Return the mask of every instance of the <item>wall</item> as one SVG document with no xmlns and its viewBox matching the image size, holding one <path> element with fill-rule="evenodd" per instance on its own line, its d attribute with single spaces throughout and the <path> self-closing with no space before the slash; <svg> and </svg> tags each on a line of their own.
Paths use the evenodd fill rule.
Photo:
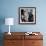
<svg viewBox="0 0 46 46">
<path fill-rule="evenodd" d="M 12 17 L 15 18 L 15 22 L 14 26 L 11 27 L 11 31 L 15 32 L 14 31 L 16 32 L 21 31 L 21 32 L 26 31 L 36 31 L 45 32 L 46 30 L 46 20 L 45 22 L 46 18 L 46 8 L 45 3 L 46 5 L 46 0 L 1 0 L 1 10 L 0 8 L 1 12 L 0 17 L 3 17 L 1 18 L 6 17 L 4 18 L 8 17 Z M 19 19 L 18 8 L 21 7 L 26 7 L 24 6 L 29 7 L 36 7 L 36 24 L 34 25 L 30 25 L 32 24 L 29 25 L 27 25 L 23 24 L 25 25 L 18 24 L 18 17 Z M 8 31 L 8 25 L 7 27 L 4 23 L 1 27 L 2 32 L 4 32 Z"/>
<path fill-rule="evenodd" d="M 46 20 L 45 22 L 46 18 L 46 8 L 45 3 L 46 5 L 46 0 L 1 0 L 1 15 L 0 16 L 5 17 L 5 18 L 8 17 L 13 17 L 15 20 L 15 24 L 16 25 L 12 26 L 11 31 L 23 31 L 21 32 L 26 31 L 36 31 L 45 32 L 46 30 L 45 26 L 46 27 L 45 23 L 46 25 Z M 21 7 L 26 7 L 24 6 L 29 7 L 36 7 L 36 24 L 34 25 L 29 24 L 31 25 L 22 25 L 18 24 L 18 16 L 19 18 L 18 10 L 19 12 L 18 8 Z M 6 25 L 2 25 L 2 29 L 1 27 L 2 32 L 9 31 L 7 30 L 8 28 Z M 43 29 L 44 29 L 44 30 L 43 31 Z"/>
<path fill-rule="evenodd" d="M 40 32 L 38 31 L 43 32 L 45 32 L 42 34 L 46 35 L 46 5 L 45 7 L 46 3 L 46 0 L 0 0 L 0 18 L 3 19 L 8 17 L 12 17 L 16 20 L 14 20 L 15 22 L 14 26 L 11 26 L 11 31 L 14 32 L 27 32 L 28 31 L 30 32 L 33 31 L 31 32 L 35 31 Z M 29 7 L 36 7 L 36 24 L 35 25 L 29 24 L 31 25 L 26 24 L 28 25 L 23 24 L 23 25 L 17 23 L 19 23 L 18 20 L 19 17 L 18 10 L 19 7 L 26 7 L 24 6 Z M 2 24 L 1 22 L 0 27 L 0 32 L 8 32 L 8 25 L 7 27 L 4 23 Z M 45 42 L 45 44 L 46 44 L 46 43 Z"/>
</svg>

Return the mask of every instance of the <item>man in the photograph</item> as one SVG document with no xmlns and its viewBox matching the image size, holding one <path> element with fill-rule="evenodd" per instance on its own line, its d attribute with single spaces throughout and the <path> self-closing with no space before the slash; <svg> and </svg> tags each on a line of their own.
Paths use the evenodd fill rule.
<svg viewBox="0 0 46 46">
<path fill-rule="evenodd" d="M 28 22 L 28 18 L 29 14 L 28 13 L 28 9 L 21 9 L 21 18 L 22 22 Z"/>
<path fill-rule="evenodd" d="M 21 21 L 23 22 L 27 21 L 25 19 L 24 11 L 25 13 L 24 9 L 21 9 Z"/>
<path fill-rule="evenodd" d="M 31 9 L 29 13 L 28 22 L 33 22 L 34 21 L 33 14 L 33 10 Z"/>
</svg>

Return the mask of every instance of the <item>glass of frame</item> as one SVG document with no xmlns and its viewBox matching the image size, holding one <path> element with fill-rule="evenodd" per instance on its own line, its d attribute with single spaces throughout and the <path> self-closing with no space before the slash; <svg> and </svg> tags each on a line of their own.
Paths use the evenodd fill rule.
<svg viewBox="0 0 46 46">
<path fill-rule="evenodd" d="M 19 7 L 19 24 L 36 24 L 36 7 Z"/>
</svg>

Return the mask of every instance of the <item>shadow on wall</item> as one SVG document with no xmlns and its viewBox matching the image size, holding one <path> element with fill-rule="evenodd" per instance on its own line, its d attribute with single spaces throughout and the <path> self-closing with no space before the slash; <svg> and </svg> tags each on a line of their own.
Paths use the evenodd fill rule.
<svg viewBox="0 0 46 46">
<path fill-rule="evenodd" d="M 4 25 L 5 21 L 5 17 L 4 16 L 0 16 L 0 46 L 3 46 L 3 35 L 4 33 L 2 31 L 2 25 Z"/>
</svg>

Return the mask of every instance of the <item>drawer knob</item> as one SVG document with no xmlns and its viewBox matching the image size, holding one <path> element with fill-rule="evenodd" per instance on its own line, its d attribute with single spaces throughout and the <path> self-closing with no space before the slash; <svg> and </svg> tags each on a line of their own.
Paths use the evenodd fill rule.
<svg viewBox="0 0 46 46">
<path fill-rule="evenodd" d="M 35 42 L 32 42 L 33 45 Z"/>
</svg>

